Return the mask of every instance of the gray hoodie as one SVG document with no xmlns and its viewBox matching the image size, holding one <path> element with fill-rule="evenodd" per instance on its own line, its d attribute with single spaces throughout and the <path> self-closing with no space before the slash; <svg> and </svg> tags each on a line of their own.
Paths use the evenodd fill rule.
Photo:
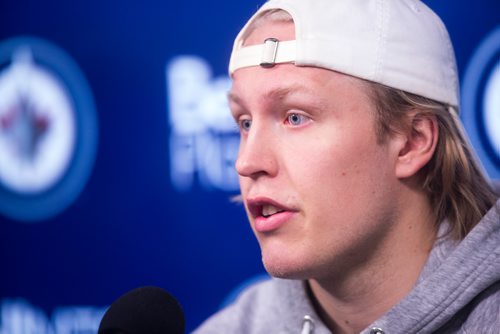
<svg viewBox="0 0 500 334">
<path fill-rule="evenodd" d="M 439 238 L 434 247 L 413 290 L 402 300 L 384 315 L 362 331 L 363 334 L 430 333 L 472 333 L 500 334 L 500 199 L 474 229 L 460 242 L 455 242 L 447 238 Z M 322 322 L 315 311 L 307 295 L 306 285 L 303 281 L 272 279 L 252 286 L 242 293 L 234 303 L 207 320 L 194 333 L 199 334 L 224 333 L 273 333 L 321 334 L 331 333 Z"/>
</svg>

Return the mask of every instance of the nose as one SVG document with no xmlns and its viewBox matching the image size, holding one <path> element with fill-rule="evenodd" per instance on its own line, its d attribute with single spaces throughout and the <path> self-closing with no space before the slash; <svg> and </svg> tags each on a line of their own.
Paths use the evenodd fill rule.
<svg viewBox="0 0 500 334">
<path fill-rule="evenodd" d="M 250 130 L 246 138 L 241 138 L 239 151 L 235 166 L 239 175 L 245 177 L 256 178 L 262 175 L 275 176 L 277 172 L 278 168 L 276 153 L 276 139 L 275 139 L 271 129 L 262 127 L 259 128 L 258 124 L 254 121 Z"/>
</svg>

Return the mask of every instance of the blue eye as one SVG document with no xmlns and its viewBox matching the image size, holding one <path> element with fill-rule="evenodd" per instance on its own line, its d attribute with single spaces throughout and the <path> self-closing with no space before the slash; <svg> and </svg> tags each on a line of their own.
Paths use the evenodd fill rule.
<svg viewBox="0 0 500 334">
<path fill-rule="evenodd" d="M 294 113 L 287 115 L 287 121 L 290 125 L 294 126 L 298 126 L 302 124 L 308 120 L 309 119 L 305 116 L 300 114 Z"/>
<path fill-rule="evenodd" d="M 246 132 L 249 131 L 252 123 L 253 122 L 249 119 L 243 119 L 239 121 L 239 125 L 242 130 Z"/>
</svg>

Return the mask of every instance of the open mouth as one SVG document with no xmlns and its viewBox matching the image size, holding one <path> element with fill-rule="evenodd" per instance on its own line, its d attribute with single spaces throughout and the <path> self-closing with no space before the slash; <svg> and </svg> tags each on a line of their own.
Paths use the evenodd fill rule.
<svg viewBox="0 0 500 334">
<path fill-rule="evenodd" d="M 280 229 L 284 225 L 291 221 L 295 215 L 299 210 L 295 208 L 285 206 L 271 199 L 263 197 L 247 199 L 246 204 L 249 214 L 252 218 L 252 222 L 256 232 L 265 234 L 274 232 Z"/>
<path fill-rule="evenodd" d="M 263 205 L 262 206 L 261 212 L 262 211 L 261 215 L 265 218 L 267 218 L 279 213 L 284 212 L 285 210 L 281 208 L 279 208 L 273 205 L 267 204 Z"/>
<path fill-rule="evenodd" d="M 260 217 L 267 218 L 271 217 L 278 214 L 291 210 L 271 200 L 249 200 L 247 203 L 248 209 L 253 217 L 256 218 Z"/>
</svg>

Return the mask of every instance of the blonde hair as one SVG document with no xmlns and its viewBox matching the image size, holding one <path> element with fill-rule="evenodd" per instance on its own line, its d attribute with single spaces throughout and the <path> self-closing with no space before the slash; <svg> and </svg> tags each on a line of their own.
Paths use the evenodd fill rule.
<svg viewBox="0 0 500 334">
<path fill-rule="evenodd" d="M 400 131 L 412 131 L 412 121 L 408 116 L 410 111 L 416 112 L 415 117 L 434 117 L 437 121 L 439 132 L 437 147 L 432 159 L 419 172 L 421 187 L 426 193 L 434 210 L 434 214 L 436 227 L 447 218 L 449 225 L 449 233 L 451 237 L 458 240 L 463 239 L 493 205 L 496 199 L 493 191 L 475 157 L 472 149 L 462 132 L 456 112 L 446 105 L 418 95 L 412 94 L 376 83 L 369 82 L 370 91 L 376 108 L 376 121 L 377 133 L 379 142 L 383 142 L 392 133 Z"/>
<path fill-rule="evenodd" d="M 472 149 L 466 140 L 458 125 L 459 121 L 455 111 L 451 111 L 449 106 L 430 99 L 362 79 L 359 79 L 367 83 L 369 93 L 376 108 L 376 128 L 378 141 L 381 145 L 391 134 L 400 131 L 411 131 L 412 123 L 408 116 L 410 111 L 416 111 L 419 117 L 436 117 L 439 129 L 439 136 L 436 150 L 432 159 L 419 172 L 419 178 L 421 187 L 428 196 L 434 215 L 436 228 L 446 219 L 449 225 L 448 235 L 457 240 L 463 239 L 481 219 L 496 201 L 496 197 L 491 186 L 488 182 L 476 160 Z M 252 21 L 242 37 L 243 41 L 257 28 L 268 22 L 294 22 L 289 12 L 279 9 L 273 9 L 265 12 Z"/>
</svg>

